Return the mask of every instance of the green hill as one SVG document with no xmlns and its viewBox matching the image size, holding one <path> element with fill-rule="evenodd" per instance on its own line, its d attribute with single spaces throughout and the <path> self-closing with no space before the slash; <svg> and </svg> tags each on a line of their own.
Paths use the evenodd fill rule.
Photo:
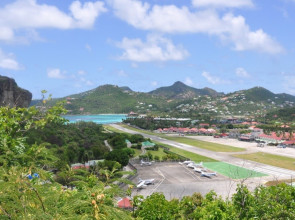
<svg viewBox="0 0 295 220">
<path fill-rule="evenodd" d="M 295 107 L 291 107 L 289 108 L 279 109 L 279 110 L 268 112 L 270 113 L 266 114 L 266 119 L 270 120 L 270 121 L 279 119 L 283 122 L 288 122 L 295 121 Z"/>
<path fill-rule="evenodd" d="M 214 90 L 209 88 L 199 89 L 194 88 L 186 85 L 183 83 L 179 81 L 178 81 L 173 84 L 173 85 L 165 87 L 161 87 L 157 89 L 150 92 L 148 93 L 157 96 L 164 97 L 170 99 L 188 99 L 193 98 L 200 95 L 203 96 L 203 95 L 207 95 L 215 97 L 221 94 L 219 93 Z"/>
<path fill-rule="evenodd" d="M 142 114 L 150 113 L 158 115 L 166 115 L 184 117 L 193 117 L 200 114 L 205 114 L 213 116 L 219 115 L 224 116 L 228 115 L 251 116 L 258 116 L 274 110 L 295 106 L 295 97 L 288 94 L 276 94 L 262 87 L 255 87 L 247 90 L 243 90 L 231 93 L 225 95 L 209 88 L 198 89 L 188 86 L 181 82 L 177 82 L 172 85 L 167 87 L 162 87 L 148 93 L 132 91 L 129 87 L 120 87 L 113 85 L 106 85 L 100 86 L 92 90 L 58 99 L 54 99 L 49 105 L 61 100 L 66 100 L 66 107 L 70 114 L 90 114 L 113 113 L 128 113 L 131 111 Z M 33 100 L 32 104 L 39 105 L 40 100 Z"/>
<path fill-rule="evenodd" d="M 72 95 L 66 97 L 67 102 L 66 107 L 72 114 L 91 113 L 91 114 L 108 113 L 129 113 L 130 111 L 134 111 L 141 112 L 142 109 L 144 113 L 147 109 L 156 110 L 162 106 L 166 101 L 159 97 L 153 97 L 148 94 L 138 92 L 134 92 L 130 90 L 126 90 L 126 87 L 121 88 L 117 86 L 111 85 L 104 85 L 98 87 L 95 89 L 78 94 Z"/>
<path fill-rule="evenodd" d="M 253 88 L 246 90 L 242 90 L 234 93 L 236 93 L 243 94 L 248 101 L 260 102 L 273 101 L 277 103 L 282 103 L 288 101 L 290 101 L 295 102 L 295 96 L 283 93 L 281 94 L 276 94 L 262 87 L 253 87 Z"/>
</svg>

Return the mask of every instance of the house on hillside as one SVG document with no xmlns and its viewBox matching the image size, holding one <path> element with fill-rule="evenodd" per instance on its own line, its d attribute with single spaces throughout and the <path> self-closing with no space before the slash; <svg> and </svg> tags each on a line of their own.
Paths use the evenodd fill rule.
<svg viewBox="0 0 295 220">
<path fill-rule="evenodd" d="M 138 114 L 132 111 L 128 114 L 128 117 L 137 117 L 138 115 Z"/>
<path fill-rule="evenodd" d="M 154 143 L 147 141 L 143 142 L 142 143 L 142 147 L 145 148 L 153 147 L 156 145 Z"/>
<path fill-rule="evenodd" d="M 200 123 L 199 126 L 201 128 L 209 127 L 210 125 L 207 123 Z"/>
<path fill-rule="evenodd" d="M 131 210 L 133 208 L 131 199 L 130 199 L 126 197 L 121 199 L 117 202 L 117 206 L 120 208 L 126 209 L 130 209 Z"/>
</svg>

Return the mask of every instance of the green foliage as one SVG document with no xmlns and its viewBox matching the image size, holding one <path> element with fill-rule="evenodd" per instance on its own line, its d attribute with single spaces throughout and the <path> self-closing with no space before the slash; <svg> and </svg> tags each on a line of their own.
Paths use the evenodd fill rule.
<svg viewBox="0 0 295 220">
<path fill-rule="evenodd" d="M 159 220 L 176 219 L 179 213 L 178 202 L 173 200 L 171 201 L 167 201 L 164 196 L 163 194 L 155 193 L 150 196 L 147 197 L 139 206 L 135 213 L 136 217 L 137 217 L 148 220 Z"/>
<path fill-rule="evenodd" d="M 27 137 L 27 143 L 31 145 L 35 143 L 40 144 L 45 142 L 47 148 L 54 152 L 55 156 L 61 159 L 65 163 L 60 165 L 60 167 L 64 167 L 67 164 L 80 162 L 84 162 L 89 160 L 98 159 L 102 159 L 109 150 L 104 144 L 104 140 L 108 138 L 107 134 L 104 134 L 102 126 L 91 122 L 80 122 L 78 123 L 58 125 L 50 124 L 46 125 L 43 129 L 32 129 L 28 131 Z"/>
<path fill-rule="evenodd" d="M 145 138 L 140 134 L 133 134 L 132 136 L 131 134 L 128 140 L 132 143 L 139 143 L 144 142 Z"/>
<path fill-rule="evenodd" d="M 189 121 L 181 121 L 181 122 L 173 120 L 154 120 L 154 118 L 152 117 L 146 117 L 144 118 L 128 118 L 124 120 L 124 123 L 127 123 L 140 128 L 142 129 L 151 130 L 155 130 L 159 128 L 180 127 L 189 127 L 191 126 L 191 122 Z"/>
<path fill-rule="evenodd" d="M 33 107 L 27 109 L 25 108 L 17 108 L 1 107 L 0 110 L 0 165 L 10 166 L 17 165 L 22 165 L 29 162 L 27 156 L 32 154 L 31 150 L 31 146 L 26 143 L 26 135 L 29 129 L 40 129 L 44 128 L 46 124 L 50 123 L 59 125 L 63 124 L 66 120 L 56 115 L 58 115 L 67 112 L 63 109 L 62 104 L 60 104 L 49 109 L 45 112 L 40 111 Z"/>
<path fill-rule="evenodd" d="M 96 177 L 91 176 L 81 183 L 80 189 L 63 188 L 62 185 L 48 181 L 50 174 L 39 169 L 35 169 L 34 172 L 38 172 L 41 177 L 30 180 L 25 176 L 30 172 L 28 168 L 12 167 L 8 170 L 0 169 L 0 186 L 1 190 L 0 197 L 0 218 L 3 219 L 83 219 L 131 219 L 131 217 L 126 213 L 114 207 L 113 198 L 118 192 L 112 188 L 108 189 L 105 188 L 103 183 L 99 182 Z"/>
<path fill-rule="evenodd" d="M 27 139 L 28 132 L 34 129 L 42 129 L 48 126 L 63 126 L 65 120 L 58 115 L 65 112 L 61 105 L 39 110 L 33 107 L 28 109 L 5 108 L 0 108 L 0 161 L 0 218 L 3 219 L 123 219 L 131 219 L 130 215 L 114 207 L 114 196 L 120 192 L 117 187 L 111 187 L 105 188 L 105 184 L 100 181 L 97 177 L 84 170 L 73 170 L 69 167 L 58 172 L 57 177 L 63 182 L 64 186 L 61 185 L 54 180 L 52 173 L 48 172 L 45 168 L 52 165 L 54 160 L 59 164 L 59 159 L 54 157 L 47 144 L 40 141 L 33 144 L 28 144 Z M 77 188 L 68 188 L 65 186 L 74 186 Z"/>
<path fill-rule="evenodd" d="M 127 165 L 129 161 L 129 157 L 126 151 L 123 150 L 125 149 L 116 149 L 112 151 L 107 154 L 105 158 L 108 160 L 116 161 L 122 165 L 122 166 L 126 166 Z"/>
<path fill-rule="evenodd" d="M 126 152 L 130 159 L 131 158 L 134 156 L 135 152 L 133 149 L 129 148 L 125 148 L 121 150 L 124 152 Z"/>
<path fill-rule="evenodd" d="M 124 134 L 117 134 L 117 133 L 112 136 L 114 137 L 111 137 L 108 141 L 109 144 L 115 149 L 119 149 L 126 148 L 127 146 L 127 145 L 126 141 L 125 141 L 128 136 Z"/>
<path fill-rule="evenodd" d="M 157 110 L 162 108 L 165 103 L 165 99 L 160 97 L 154 97 L 148 94 L 129 91 L 127 92 L 117 86 L 109 85 L 104 85 L 89 91 L 74 95 L 69 96 L 73 99 L 71 99 L 69 104 L 65 105 L 66 109 L 70 110 L 72 114 L 82 114 L 86 112 L 91 114 L 108 113 L 128 113 L 135 110 L 139 102 L 151 104 L 155 107 L 152 108 Z M 52 100 L 51 104 L 53 104 L 58 100 L 62 99 Z M 80 111 L 80 107 L 84 107 L 84 111 Z M 145 109 L 149 108 L 146 104 Z"/>
</svg>

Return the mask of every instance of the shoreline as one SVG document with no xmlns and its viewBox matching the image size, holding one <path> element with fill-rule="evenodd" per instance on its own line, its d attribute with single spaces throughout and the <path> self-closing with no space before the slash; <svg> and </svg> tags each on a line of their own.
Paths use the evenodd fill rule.
<svg viewBox="0 0 295 220">
<path fill-rule="evenodd" d="M 122 115 L 126 116 L 129 114 L 123 113 L 103 113 L 101 114 L 76 114 L 70 115 L 71 114 L 63 115 L 61 116 L 88 116 L 103 115 Z"/>
</svg>

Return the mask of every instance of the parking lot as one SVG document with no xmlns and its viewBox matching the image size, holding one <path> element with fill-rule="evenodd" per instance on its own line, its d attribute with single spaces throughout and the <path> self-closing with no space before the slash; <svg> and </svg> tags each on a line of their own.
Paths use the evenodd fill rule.
<svg viewBox="0 0 295 220">
<path fill-rule="evenodd" d="M 234 193 L 238 182 L 226 177 L 219 174 L 210 178 L 206 177 L 202 177 L 201 174 L 196 172 L 192 169 L 178 163 L 174 162 L 167 162 L 163 163 L 154 163 L 150 166 L 142 166 L 139 164 L 134 164 L 138 171 L 137 173 L 137 177 L 133 179 L 133 183 L 138 184 L 139 178 L 144 179 L 155 179 L 154 184 L 142 189 L 138 189 L 134 188 L 133 192 L 133 196 L 139 194 L 144 196 L 148 196 L 155 192 L 162 192 L 167 199 L 180 198 L 187 195 L 191 195 L 195 192 L 199 192 L 203 195 L 207 194 L 210 190 L 214 190 L 218 194 L 225 198 L 233 194 Z"/>
</svg>

